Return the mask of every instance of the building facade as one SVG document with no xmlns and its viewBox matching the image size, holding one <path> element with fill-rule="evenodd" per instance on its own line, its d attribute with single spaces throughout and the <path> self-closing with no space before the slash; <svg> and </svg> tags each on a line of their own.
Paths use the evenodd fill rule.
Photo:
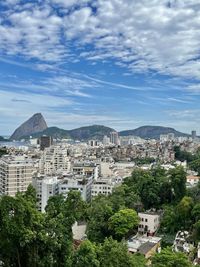
<svg viewBox="0 0 200 267">
<path fill-rule="evenodd" d="M 26 191 L 28 186 L 32 183 L 32 179 L 34 171 L 35 171 L 34 164 L 32 160 L 25 156 L 3 156 L 0 160 L 0 194 L 3 195 L 16 196 L 14 195 L 18 192 L 24 192 Z"/>
</svg>

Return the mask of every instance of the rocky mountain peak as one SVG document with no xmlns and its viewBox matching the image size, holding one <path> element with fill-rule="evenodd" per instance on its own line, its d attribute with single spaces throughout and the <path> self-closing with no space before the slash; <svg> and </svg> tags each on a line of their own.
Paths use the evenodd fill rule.
<svg viewBox="0 0 200 267">
<path fill-rule="evenodd" d="M 36 113 L 30 118 L 26 121 L 20 126 L 16 129 L 10 138 L 12 140 L 19 140 L 25 136 L 31 135 L 36 133 L 41 132 L 47 129 L 47 125 L 45 120 L 42 114 L 40 113 Z"/>
</svg>

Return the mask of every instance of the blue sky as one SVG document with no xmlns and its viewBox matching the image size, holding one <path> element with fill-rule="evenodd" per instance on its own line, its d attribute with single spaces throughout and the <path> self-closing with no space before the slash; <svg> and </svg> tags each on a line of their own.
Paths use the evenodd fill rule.
<svg viewBox="0 0 200 267">
<path fill-rule="evenodd" d="M 5 0 L 0 2 L 0 134 L 11 134 L 17 126 L 36 112 L 42 112 L 49 126 L 55 126 L 70 129 L 85 125 L 100 124 L 112 127 L 117 130 L 132 129 L 144 125 L 159 125 L 173 127 L 180 131 L 189 132 L 194 128 L 200 133 L 200 0 L 173 0 L 169 1 L 159 0 L 64 0 Z"/>
</svg>

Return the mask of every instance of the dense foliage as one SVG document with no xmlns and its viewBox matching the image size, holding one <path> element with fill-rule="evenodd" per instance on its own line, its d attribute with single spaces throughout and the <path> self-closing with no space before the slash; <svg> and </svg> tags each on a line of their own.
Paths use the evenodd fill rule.
<svg viewBox="0 0 200 267">
<path fill-rule="evenodd" d="M 0 157 L 8 153 L 7 148 L 5 147 L 1 147 L 0 150 Z"/>
<path fill-rule="evenodd" d="M 161 251 L 161 253 L 156 254 L 152 259 L 152 267 L 191 267 L 193 266 L 189 260 L 188 259 L 186 255 L 180 252 L 177 253 L 173 252 L 172 252 L 171 248 L 166 248 Z"/>
<path fill-rule="evenodd" d="M 148 170 L 135 169 L 130 177 L 126 178 L 123 184 L 115 189 L 111 195 L 107 196 L 100 195 L 95 198 L 89 203 L 85 203 L 78 192 L 71 191 L 66 199 L 61 195 L 51 197 L 48 202 L 45 213 L 40 213 L 37 209 L 37 201 L 35 191 L 30 185 L 26 193 L 18 193 L 16 197 L 2 196 L 0 199 L 0 261 L 3 267 L 82 267 L 86 266 L 97 267 L 143 267 L 147 265 L 146 261 L 142 255 L 131 255 L 127 253 L 127 248 L 125 238 L 135 233 L 139 221 L 136 211 L 141 211 L 148 208 L 163 209 L 163 217 L 160 229 L 161 234 L 174 234 L 179 230 L 190 230 L 192 234 L 191 237 L 196 244 L 200 241 L 200 185 L 190 190 L 186 190 L 186 174 L 183 168 L 179 166 L 171 170 L 167 171 L 158 166 Z M 171 248 L 165 248 L 160 254 L 156 254 L 152 259 L 152 267 L 169 267 L 182 266 L 188 267 L 192 266 L 187 257 L 180 253 L 172 252 Z M 87 223 L 87 234 L 88 240 L 82 242 L 78 248 L 73 246 L 72 225 L 76 222 L 84 219 Z"/>
</svg>

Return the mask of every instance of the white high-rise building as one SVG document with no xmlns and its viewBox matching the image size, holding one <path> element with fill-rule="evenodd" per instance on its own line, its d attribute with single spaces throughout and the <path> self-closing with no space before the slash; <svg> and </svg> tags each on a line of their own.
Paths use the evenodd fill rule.
<svg viewBox="0 0 200 267">
<path fill-rule="evenodd" d="M 27 189 L 28 185 L 32 183 L 32 179 L 35 169 L 33 160 L 29 158 L 26 156 L 12 156 L 4 155 L 0 160 L 0 195 L 7 195 L 14 196 L 18 192 L 25 192 Z"/>
<path fill-rule="evenodd" d="M 50 148 L 46 148 L 44 151 L 40 160 L 39 167 L 39 171 L 41 174 L 50 175 L 55 174 L 59 171 L 70 171 L 70 160 L 67 153 L 67 149 L 59 146 L 51 146 Z"/>
<path fill-rule="evenodd" d="M 42 212 L 44 212 L 47 204 L 48 200 L 50 197 L 58 194 L 58 186 L 59 182 L 57 178 L 57 177 L 40 176 L 38 177 L 34 177 L 33 182 L 33 186 L 35 187 L 37 195 L 38 203 L 38 209 Z"/>
<path fill-rule="evenodd" d="M 110 143 L 110 138 L 109 137 L 105 135 L 103 138 L 103 145 L 109 145 Z"/>
<path fill-rule="evenodd" d="M 120 141 L 119 136 L 117 132 L 111 132 L 110 135 L 110 139 L 112 144 L 119 145 L 120 145 Z"/>
</svg>

